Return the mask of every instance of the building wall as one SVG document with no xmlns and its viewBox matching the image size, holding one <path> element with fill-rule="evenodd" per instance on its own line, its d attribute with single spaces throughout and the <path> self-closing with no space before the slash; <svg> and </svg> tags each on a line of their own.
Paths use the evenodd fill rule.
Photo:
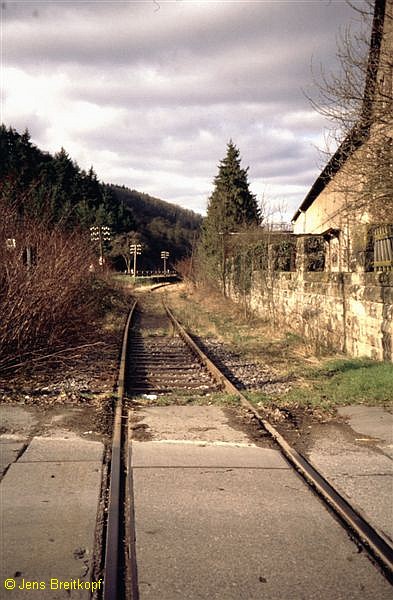
<svg viewBox="0 0 393 600">
<path fill-rule="evenodd" d="M 359 263 L 359 253 L 364 252 L 367 241 L 367 224 L 392 223 L 393 214 L 387 206 L 385 195 L 389 187 L 383 188 L 382 204 L 375 206 L 375 199 L 380 191 L 380 186 L 372 176 L 380 172 L 372 167 L 380 164 L 379 154 L 382 145 L 386 150 L 389 139 L 393 137 L 393 66 L 392 62 L 393 50 L 393 0 L 386 0 L 385 4 L 380 2 L 380 6 L 385 5 L 385 17 L 383 21 L 383 33 L 380 42 L 373 41 L 375 45 L 370 47 L 370 61 L 376 50 L 375 59 L 379 61 L 376 76 L 377 85 L 374 92 L 373 81 L 375 76 L 372 69 L 368 71 L 371 79 L 367 79 L 370 90 L 365 95 L 363 108 L 368 106 L 367 97 L 372 103 L 372 122 L 370 130 L 360 147 L 352 146 L 348 136 L 348 146 L 342 145 L 347 160 L 342 160 L 340 168 L 337 172 L 332 162 L 333 174 L 330 180 L 325 183 L 323 171 L 319 179 L 322 189 L 309 206 L 306 198 L 303 205 L 309 207 L 295 216 L 294 227 L 294 234 L 322 234 L 331 229 L 339 230 L 339 263 L 331 267 L 333 271 L 362 270 L 362 255 Z M 385 180 L 389 180 L 387 162 L 384 174 Z M 388 159 L 388 153 L 384 160 Z"/>
<path fill-rule="evenodd" d="M 368 216 L 364 210 L 356 211 L 356 204 L 354 201 L 356 194 L 361 188 L 361 183 L 357 176 L 358 170 L 357 166 L 362 159 L 365 149 L 360 148 L 350 157 L 331 181 L 329 181 L 322 191 L 307 210 L 301 213 L 294 222 L 294 234 L 320 234 L 331 228 L 343 230 L 348 226 L 348 214 L 354 220 L 366 223 L 369 221 Z"/>
<path fill-rule="evenodd" d="M 393 133 L 392 102 L 393 0 L 386 0 L 383 35 L 380 46 L 372 46 L 370 56 L 376 47 L 380 50 L 376 77 L 377 85 L 374 96 L 371 78 L 368 84 L 372 100 L 372 126 L 361 146 L 345 152 L 347 158 L 326 184 L 321 175 L 321 190 L 309 206 L 306 198 L 303 205 L 309 207 L 302 212 L 297 211 L 294 222 L 294 234 L 298 234 L 296 268 L 295 272 L 253 272 L 249 302 L 252 309 L 275 321 L 277 325 L 302 334 L 317 344 L 343 351 L 354 357 L 364 356 L 393 361 L 393 271 L 367 273 L 370 224 L 392 223 L 393 214 L 389 209 L 389 200 L 384 201 L 383 210 L 375 209 L 375 198 L 378 194 L 374 179 L 369 180 L 370 165 L 378 164 L 381 141 L 389 140 Z M 307 235 L 322 235 L 325 242 L 325 272 L 307 272 L 305 257 L 301 249 L 302 241 Z M 371 180 L 372 186 L 364 186 Z"/>
<path fill-rule="evenodd" d="M 251 308 L 261 315 L 273 320 L 279 327 L 283 327 L 305 336 L 316 344 L 336 350 L 345 352 L 352 357 L 368 357 L 376 359 L 393 361 L 393 273 L 338 273 L 316 272 L 279 272 L 271 274 L 256 270 L 252 275 L 252 282 L 248 300 Z M 236 300 L 237 293 L 232 289 L 231 295 Z"/>
</svg>

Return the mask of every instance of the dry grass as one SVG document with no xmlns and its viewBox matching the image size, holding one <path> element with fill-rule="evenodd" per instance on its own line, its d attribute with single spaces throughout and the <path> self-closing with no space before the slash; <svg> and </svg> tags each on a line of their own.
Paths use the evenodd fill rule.
<svg viewBox="0 0 393 600">
<path fill-rule="evenodd" d="M 184 325 L 191 331 L 202 337 L 211 337 L 231 346 L 235 350 L 249 358 L 270 366 L 286 374 L 297 369 L 302 370 L 305 364 L 321 364 L 321 359 L 315 356 L 310 345 L 302 337 L 283 330 L 279 331 L 267 321 L 255 315 L 245 317 L 242 308 L 230 300 L 225 298 L 215 290 L 203 288 L 195 288 L 186 284 L 180 284 L 167 289 L 166 294 L 169 302 Z"/>
<path fill-rule="evenodd" d="M 283 407 L 301 407 L 314 410 L 332 411 L 337 405 L 352 403 L 391 406 L 393 395 L 393 365 L 367 359 L 353 359 L 337 353 L 323 356 L 314 354 L 312 346 L 300 336 L 284 330 L 279 331 L 263 320 L 255 317 L 245 319 L 242 309 L 213 290 L 195 289 L 189 286 L 180 285 L 168 290 L 168 299 L 176 313 L 189 330 L 202 337 L 210 335 L 229 345 L 234 350 L 257 363 L 262 364 L 281 376 L 290 377 L 291 383 L 289 391 L 268 395 L 262 391 L 248 394 L 251 401 L 266 406 L 273 404 Z"/>
</svg>

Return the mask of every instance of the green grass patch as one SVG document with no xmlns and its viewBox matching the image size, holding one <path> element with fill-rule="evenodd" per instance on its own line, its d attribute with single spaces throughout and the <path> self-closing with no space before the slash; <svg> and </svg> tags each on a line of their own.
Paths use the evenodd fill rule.
<svg viewBox="0 0 393 600">
<path fill-rule="evenodd" d="M 285 335 L 285 340 L 288 345 L 294 345 L 305 342 L 304 338 L 300 335 L 292 332 L 286 332 Z"/>
<path fill-rule="evenodd" d="M 112 272 L 111 277 L 116 283 L 123 285 L 130 285 L 134 283 L 134 280 L 132 276 L 122 273 L 113 273 Z"/>
<path fill-rule="evenodd" d="M 257 404 L 259 402 L 267 406 L 273 403 L 280 405 L 299 405 L 312 408 L 321 408 L 329 411 L 337 405 L 360 404 L 389 406 L 393 405 L 393 363 L 379 362 L 367 359 L 340 359 L 327 361 L 324 365 L 318 368 L 310 368 L 304 371 L 301 384 L 291 389 L 285 394 L 278 396 L 270 396 L 265 394 L 255 393 L 248 394 L 250 401 Z"/>
<path fill-rule="evenodd" d="M 271 368 L 273 381 L 287 378 L 292 383 L 289 391 L 275 394 L 256 392 L 246 394 L 250 401 L 256 404 L 261 403 L 266 406 L 273 403 L 279 406 L 302 406 L 332 411 L 336 405 L 359 404 L 389 406 L 393 405 L 393 363 L 364 359 L 355 359 L 336 354 L 328 356 L 320 354 L 316 356 L 314 350 L 303 336 L 277 328 L 259 318 L 245 320 L 233 305 L 220 297 L 215 298 L 197 291 L 191 294 L 181 293 L 181 299 L 174 298 L 173 302 L 175 313 L 189 330 L 203 337 L 212 336 L 229 345 L 235 351 L 246 358 Z"/>
<path fill-rule="evenodd" d="M 321 374 L 322 382 L 321 390 L 319 389 L 320 383 L 315 384 L 322 394 L 326 393 L 333 402 L 340 404 L 348 404 L 352 402 L 377 404 L 393 402 L 393 364 L 385 362 L 377 362 L 369 360 L 353 360 L 344 360 L 332 361 L 326 365 Z M 324 381 L 327 376 L 328 381 Z"/>
<path fill-rule="evenodd" d="M 134 398 L 140 405 L 153 406 L 185 405 L 207 405 L 230 406 L 235 406 L 239 404 L 239 400 L 237 396 L 218 392 L 203 395 L 193 394 L 186 392 L 179 391 L 172 394 L 158 395 L 156 399 L 152 399 L 144 398 L 141 396 Z"/>
<path fill-rule="evenodd" d="M 135 278 L 131 275 L 126 274 L 122 273 L 116 273 L 112 275 L 114 280 L 118 283 L 129 286 L 129 285 L 136 286 L 150 286 L 158 283 L 155 277 L 137 277 Z"/>
</svg>

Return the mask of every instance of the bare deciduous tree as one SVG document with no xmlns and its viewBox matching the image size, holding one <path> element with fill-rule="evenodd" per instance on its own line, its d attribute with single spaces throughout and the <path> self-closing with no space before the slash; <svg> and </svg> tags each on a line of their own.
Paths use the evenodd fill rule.
<svg viewBox="0 0 393 600">
<path fill-rule="evenodd" d="M 328 75 L 321 69 L 317 82 L 319 91 L 318 98 L 311 100 L 314 107 L 334 125 L 330 135 L 338 149 L 333 155 L 325 169 L 328 177 L 340 170 L 341 176 L 334 179 L 335 190 L 345 195 L 343 210 L 349 218 L 367 214 L 371 223 L 393 222 L 393 102 L 392 81 L 393 59 L 393 0 L 366 0 L 361 4 L 350 4 L 360 17 L 362 25 L 357 32 L 347 29 L 338 42 L 337 56 L 339 61 L 339 71 Z"/>
</svg>

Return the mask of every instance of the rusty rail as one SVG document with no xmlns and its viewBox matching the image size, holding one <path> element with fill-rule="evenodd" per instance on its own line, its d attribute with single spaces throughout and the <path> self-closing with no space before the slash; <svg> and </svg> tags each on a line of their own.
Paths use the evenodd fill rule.
<svg viewBox="0 0 393 600">
<path fill-rule="evenodd" d="M 182 338 L 199 357 L 226 392 L 237 396 L 243 407 L 252 414 L 275 441 L 288 461 L 304 479 L 332 509 L 339 518 L 350 530 L 358 541 L 367 551 L 370 556 L 378 563 L 388 580 L 393 584 L 393 547 L 390 541 L 369 524 L 365 515 L 358 509 L 354 509 L 336 489 L 327 481 L 311 463 L 293 448 L 288 443 L 269 421 L 262 417 L 252 404 L 246 398 L 225 376 L 197 345 L 184 328 L 177 320 L 168 306 L 163 303 L 168 315 Z"/>
<path fill-rule="evenodd" d="M 111 455 L 109 494 L 104 566 L 104 581 L 103 600 L 117 600 L 119 596 L 119 568 L 121 552 L 121 544 L 120 533 L 122 526 L 122 504 L 121 500 L 122 472 L 122 417 L 128 337 L 131 320 L 137 303 L 135 301 L 129 312 L 124 331 L 117 387 L 117 397 L 115 409 Z"/>
</svg>

